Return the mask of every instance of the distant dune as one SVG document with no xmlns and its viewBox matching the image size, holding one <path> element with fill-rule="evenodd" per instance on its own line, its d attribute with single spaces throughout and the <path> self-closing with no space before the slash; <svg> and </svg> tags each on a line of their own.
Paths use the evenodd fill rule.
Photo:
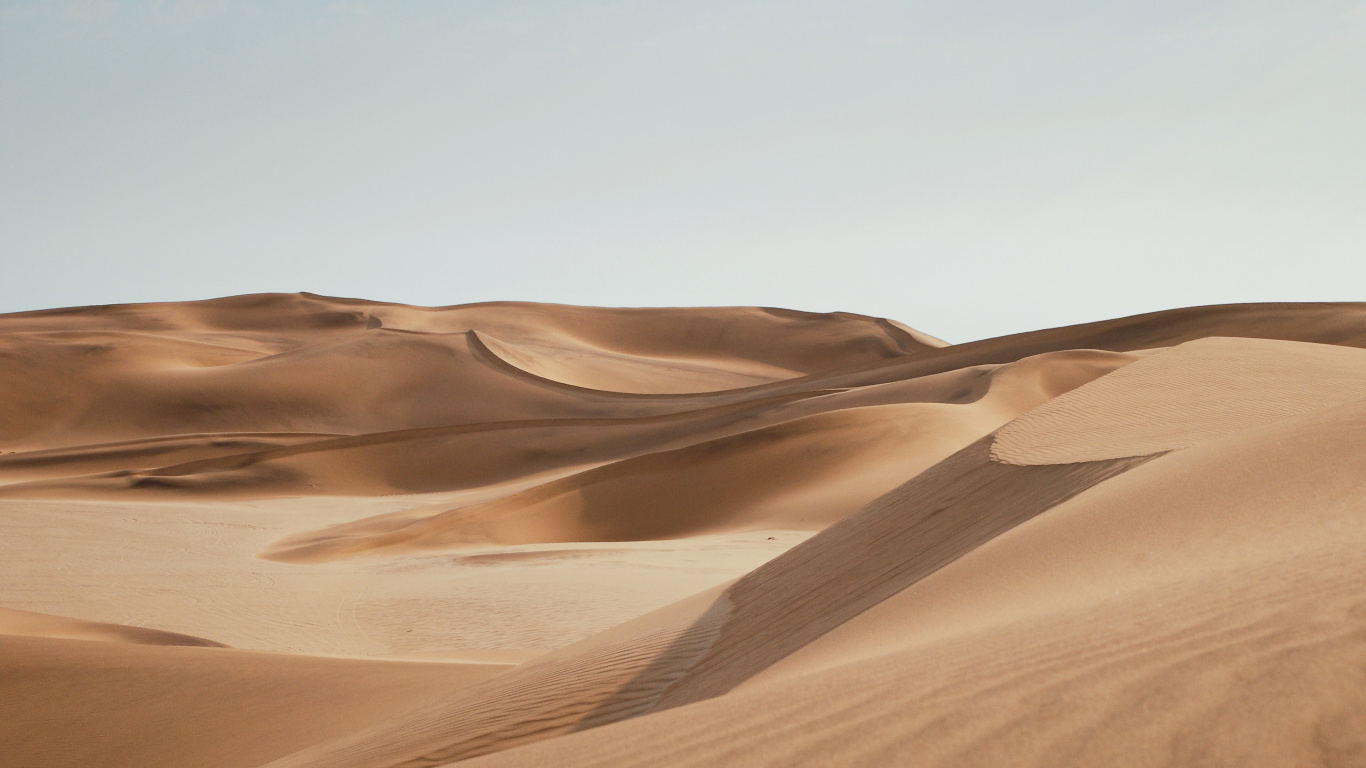
<svg viewBox="0 0 1366 768">
<path fill-rule="evenodd" d="M 426 308 L 302 294 L 0 314 L 0 766 L 426 767 L 431 766 L 1366 765 L 1366 339 L 1366 304 L 1264 304 L 1190 308 L 953 345 L 888 319 L 760 308 L 610 309 L 512 303 Z"/>
</svg>

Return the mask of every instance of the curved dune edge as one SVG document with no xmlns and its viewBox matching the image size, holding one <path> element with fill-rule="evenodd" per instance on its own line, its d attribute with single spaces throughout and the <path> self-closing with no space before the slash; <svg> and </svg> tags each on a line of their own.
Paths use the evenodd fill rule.
<svg viewBox="0 0 1366 768">
<path fill-rule="evenodd" d="M 151 624 L 272 653 L 142 643 L 125 627 L 62 619 L 51 637 L 0 633 L 0 765 L 412 768 L 442 765 L 903 765 L 1355 765 L 1366 752 L 1366 519 L 1365 304 L 1247 305 L 1178 310 L 947 346 L 879 318 L 766 309 L 606 310 L 512 303 L 429 309 L 295 294 L 0 316 L 0 587 L 12 605 L 93 619 Z M 524 663 L 435 664 L 361 657 Z M 729 389 L 683 392 L 727 378 Z"/>
<path fill-rule="evenodd" d="M 978 373 L 969 403 L 896 403 L 904 395 L 891 391 L 861 398 L 850 391 L 790 404 L 792 419 L 676 449 L 648 453 L 579 472 L 491 502 L 453 509 L 411 510 L 289 536 L 262 553 L 263 558 L 291 562 L 319 562 L 364 554 L 409 552 L 466 546 L 652 540 L 728 531 L 771 529 L 818 530 L 840 519 L 1015 416 L 1059 394 L 1133 362 L 1138 357 L 1116 353 L 1081 351 L 1045 354 Z"/>
<path fill-rule="evenodd" d="M 1366 718 L 1366 568 L 1358 554 L 1366 540 L 1359 502 L 1366 483 L 1366 405 L 1356 402 L 1300 415 L 1168 453 L 1106 481 L 1011 530 L 813 641 L 727 695 L 461 763 L 481 768 L 533 766 L 553 755 L 556 764 L 573 766 L 794 765 L 851 766 L 897 764 L 909 752 L 926 766 L 1235 764 L 1257 766 L 1354 764 Z"/>
<path fill-rule="evenodd" d="M 225 644 L 189 635 L 154 629 L 90 621 L 0 607 L 0 635 L 110 642 L 144 645 L 205 647 L 228 648 Z"/>
<path fill-rule="evenodd" d="M 483 352 L 496 358 L 506 365 L 543 380 L 588 390 L 636 394 L 697 394 L 750 387 L 800 377 L 806 373 L 740 359 L 667 359 L 617 354 L 584 346 L 578 348 L 541 346 L 532 348 L 501 340 L 488 333 L 473 329 L 469 333 L 473 344 L 480 344 Z"/>
<path fill-rule="evenodd" d="M 1206 338 L 1166 349 L 1070 392 L 1026 414 L 999 430 L 991 454 L 998 461 L 1022 465 L 1067 463 L 1142 455 L 1179 448 L 1277 420 L 1366 397 L 1366 351 L 1329 345 L 1261 339 Z"/>
<path fill-rule="evenodd" d="M 950 346 L 950 343 L 913 328 L 905 324 L 890 318 L 885 319 L 879 318 L 876 322 L 892 328 L 910 338 L 913 343 L 928 349 L 938 349 Z"/>
<path fill-rule="evenodd" d="M 652 711 L 663 712 L 688 704 L 703 704 L 703 710 L 729 698 L 729 692 L 867 612 L 1020 526 L 1059 506 L 1095 494 L 1155 458 L 1148 456 L 1060 464 L 1018 465 L 995 461 L 991 456 L 992 436 L 988 436 L 827 530 L 740 580 L 726 591 L 727 616 L 705 651 L 662 693 Z M 511 746 L 517 742 L 477 743 L 464 736 L 455 743 L 427 734 L 420 748 L 397 746 L 393 735 L 380 738 L 384 751 L 350 763 L 345 750 L 314 752 L 307 761 L 281 765 L 436 765 Z M 656 715 L 646 715 L 632 722 L 646 722 Z M 581 742 L 598 743 L 585 736 Z"/>
<path fill-rule="evenodd" d="M 814 415 L 688 447 L 646 454 L 569 475 L 491 502 L 425 514 L 418 510 L 362 520 L 323 531 L 299 533 L 275 544 L 261 556 L 285 562 L 318 562 L 365 554 L 414 552 L 475 546 L 660 540 L 730 531 L 778 529 L 817 530 L 849 514 L 908 475 L 917 473 L 994 425 L 988 416 L 932 404 L 866 406 Z"/>
<path fill-rule="evenodd" d="M 828 388 L 820 378 L 784 392 L 753 392 L 744 399 L 654 415 L 580 419 L 530 419 L 340 436 L 303 436 L 287 443 L 282 435 L 250 451 L 250 439 L 233 435 L 166 438 L 164 444 L 148 439 L 120 448 L 96 446 L 0 456 L 0 476 L 35 477 L 0 486 L 0 498 L 241 498 L 298 495 L 374 495 L 439 492 L 484 486 L 691 444 L 825 412 L 879 405 L 929 402 L 972 407 L 979 415 L 956 417 L 978 437 L 1012 416 L 1137 358 L 1130 354 L 1072 349 L 1035 356 L 1004 366 L 984 366 L 861 387 Z M 120 464 L 140 467 L 178 456 L 191 460 L 172 465 L 109 470 Z M 950 424 L 932 408 L 925 410 L 936 423 Z M 948 440 L 955 427 L 934 439 Z M 84 470 L 105 470 L 89 475 L 75 474 Z M 864 500 L 878 494 L 859 491 Z"/>
<path fill-rule="evenodd" d="M 220 438 L 204 437 L 186 449 L 210 453 L 183 463 L 118 470 L 61 476 L 65 466 L 88 467 L 105 459 L 99 447 L 0 457 L 0 476 L 11 467 L 27 473 L 47 472 L 57 476 L 0 486 L 0 498 L 125 498 L 135 494 L 157 499 L 178 495 L 190 497 L 273 497 L 299 495 L 370 496 L 464 490 L 621 458 L 664 446 L 708 439 L 708 435 L 742 430 L 747 422 L 770 420 L 787 404 L 829 394 L 821 389 L 788 393 L 685 411 L 638 417 L 535 419 L 468 424 L 341 436 L 324 436 L 242 452 L 220 448 Z M 163 454 L 155 443 L 143 449 L 155 464 Z"/>
<path fill-rule="evenodd" d="M 660 700 L 660 710 L 719 696 L 845 622 L 1022 523 L 1087 490 L 1150 460 L 1151 456 L 1043 467 L 1017 467 L 990 460 L 991 435 L 965 448 L 790 551 L 748 574 L 726 593 L 733 613 L 710 648 Z"/>
<path fill-rule="evenodd" d="M 719 696 L 824 634 L 1017 525 L 1102 482 L 1146 461 L 1149 457 L 1058 467 L 1018 467 L 989 460 L 989 437 L 980 440 L 736 582 L 719 594 L 705 593 L 659 613 L 535 661 L 488 684 L 486 689 L 441 703 L 419 717 L 378 727 L 337 742 L 319 745 L 272 764 L 270 768 L 440 765 L 577 730 L 582 730 Z"/>
<path fill-rule="evenodd" d="M 754 308 L 611 309 L 508 303 L 429 308 L 303 295 L 253 295 L 201 302 L 111 306 L 0 315 L 0 395 L 0 449 L 30 451 L 185 433 L 302 432 L 350 434 L 525 418 L 641 416 L 686 408 L 689 396 L 606 392 L 664 360 L 695 360 L 698 375 L 707 375 L 708 361 L 717 360 L 721 385 L 732 370 L 753 369 L 765 380 L 784 370 L 800 376 L 910 356 L 930 349 L 898 329 L 858 315 L 777 312 Z M 570 356 L 581 347 L 602 390 L 585 389 L 537 377 L 487 354 L 472 332 L 475 328 L 507 344 Z M 459 382 L 462 397 L 451 398 L 451 382 Z M 655 375 L 649 380 L 668 389 L 666 377 Z"/>
</svg>

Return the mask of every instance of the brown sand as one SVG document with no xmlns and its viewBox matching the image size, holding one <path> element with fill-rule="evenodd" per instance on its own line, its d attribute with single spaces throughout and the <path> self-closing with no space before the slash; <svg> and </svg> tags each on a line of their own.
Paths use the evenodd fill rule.
<svg viewBox="0 0 1366 768">
<path fill-rule="evenodd" d="M 0 765 L 333 766 L 538 765 L 1366 765 L 1366 517 L 1366 305 L 1253 305 L 1194 308 L 952 346 L 886 319 L 748 308 L 619 310 L 503 303 L 428 309 L 299 294 L 0 315 Z"/>
</svg>

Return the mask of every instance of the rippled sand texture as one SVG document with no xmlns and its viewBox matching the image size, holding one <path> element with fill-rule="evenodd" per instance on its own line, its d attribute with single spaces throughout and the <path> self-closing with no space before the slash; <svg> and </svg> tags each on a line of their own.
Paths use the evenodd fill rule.
<svg viewBox="0 0 1366 768">
<path fill-rule="evenodd" d="M 428 766 L 1366 765 L 1366 427 L 1366 304 L 1197 307 L 952 346 L 888 319 L 755 308 L 605 309 L 510 303 L 424 308 L 299 294 L 0 314 L 0 766 L 173 766 L 378 768 Z"/>
</svg>

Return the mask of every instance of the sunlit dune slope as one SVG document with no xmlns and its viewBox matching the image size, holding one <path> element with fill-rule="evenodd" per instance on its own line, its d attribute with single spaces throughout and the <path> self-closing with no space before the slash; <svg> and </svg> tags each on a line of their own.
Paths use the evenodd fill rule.
<svg viewBox="0 0 1366 768">
<path fill-rule="evenodd" d="M 1069 352 L 1044 355 L 1001 367 L 985 367 L 958 374 L 955 389 L 943 390 L 944 381 L 925 381 L 921 387 L 889 385 L 832 393 L 783 405 L 781 422 L 699 442 L 683 448 L 661 450 L 576 473 L 491 502 L 448 510 L 406 511 L 289 538 L 272 549 L 269 557 L 290 560 L 316 560 L 387 549 L 420 550 L 464 545 L 659 539 L 726 530 L 799 529 L 818 530 L 841 518 L 1020 413 L 1137 358 L 1119 353 Z M 950 402 L 903 402 L 948 392 Z"/>
<path fill-rule="evenodd" d="M 488 684 L 475 695 L 456 696 L 434 704 L 423 713 L 301 752 L 272 766 L 409 766 L 438 764 L 722 695 L 806 644 L 1005 531 L 1089 487 L 1142 462 L 1143 458 L 1056 467 L 1019 467 L 991 461 L 988 438 L 973 444 L 852 516 L 739 580 L 713 601 L 694 606 L 689 624 L 670 611 L 571 647 Z M 1004 495 L 1016 501 L 1006 509 L 994 504 Z M 668 629 L 656 629 L 667 617 Z"/>
<path fill-rule="evenodd" d="M 820 392 L 819 385 L 768 393 L 760 386 L 933 350 L 943 343 L 892 322 L 843 313 L 817 314 L 754 308 L 680 309 L 604 309 L 508 303 L 426 308 L 302 295 L 248 296 L 202 302 L 95 307 L 0 316 L 0 481 L 9 484 L 79 478 L 55 493 L 56 498 L 143 489 L 244 494 L 429 492 L 465 488 L 689 442 L 783 402 Z M 491 430 L 507 445 L 504 461 L 484 472 L 455 469 L 477 441 L 484 455 Z M 271 460 L 293 456 L 287 449 L 342 452 L 310 467 Z M 430 473 L 412 466 L 413 457 L 439 467 Z M 638 433 L 607 436 L 602 427 Z"/>
<path fill-rule="evenodd" d="M 0 315 L 0 704 L 0 766 L 240 766 L 244 768 L 433 768 L 437 766 L 1366 765 L 1366 304 L 1202 306 L 950 346 L 888 319 L 752 308 L 618 310 L 510 303 L 424 308 L 295 294 Z"/>
<path fill-rule="evenodd" d="M 13 314 L 0 317 L 6 396 L 0 419 L 7 448 L 56 447 L 176 434 L 308 432 L 340 434 L 536 417 L 647 415 L 681 410 L 688 401 L 624 397 L 621 393 L 653 394 L 731 389 L 931 350 L 932 341 L 880 320 L 845 314 L 823 315 L 751 308 L 623 310 L 503 303 L 432 309 L 303 295 L 248 296 L 202 302 L 116 306 Z M 516 360 L 504 360 L 480 341 L 480 332 L 499 340 L 504 350 L 520 349 Z"/>
<path fill-rule="evenodd" d="M 1300 755 L 1328 728 L 1332 738 L 1347 738 L 1366 715 L 1366 699 L 1351 695 L 1352 675 L 1333 682 L 1332 695 L 1307 718 L 1257 733 L 1236 716 L 1200 721 L 1200 701 L 1226 706 L 1247 699 L 1246 663 L 1264 653 L 1277 680 L 1302 671 L 1320 681 L 1354 665 L 1355 586 L 1365 574 L 1351 556 L 1363 534 L 1341 537 L 1342 525 L 1360 524 L 1361 508 L 1350 500 L 1360 485 L 1361 405 L 1337 412 L 1310 388 L 1265 387 L 1258 403 L 1242 404 L 1264 418 L 1230 422 L 1213 434 L 1206 423 L 1168 424 L 1179 444 L 1173 452 L 1027 466 L 992 459 L 994 436 L 977 442 L 731 586 L 668 647 L 689 649 L 683 669 L 662 649 L 628 683 L 604 683 L 595 694 L 579 681 L 568 694 L 555 680 L 618 679 L 625 648 L 655 648 L 643 636 L 600 659 L 587 652 L 545 662 L 531 701 L 493 692 L 480 698 L 481 717 L 457 716 L 472 704 L 447 701 L 414 718 L 281 761 L 283 765 L 430 765 L 502 750 L 534 738 L 553 738 L 544 749 L 526 747 L 527 763 L 576 753 L 588 764 L 714 764 L 738 753 L 765 765 L 813 759 L 852 765 L 888 761 L 896 749 L 923 743 L 945 763 L 1000 760 L 1032 727 L 1047 731 L 1060 716 L 1068 729 L 1049 742 L 1065 754 L 1085 754 L 1091 740 L 1075 721 L 1086 709 L 1029 707 L 1028 696 L 1113 697 L 1115 684 L 1143 691 L 1126 696 L 1183 696 L 1190 686 L 1170 666 L 1211 659 L 1199 685 L 1223 679 L 1222 687 L 1192 699 L 1194 709 L 1149 726 L 1144 737 L 1152 754 L 1163 756 L 1199 722 L 1223 731 L 1203 736 L 1205 744 L 1270 738 L 1267 754 Z M 1364 352 L 1272 342 L 1214 340 L 1153 361 L 1166 394 L 1147 391 L 1153 381 L 1147 376 L 1103 377 L 1084 387 L 1147 396 L 1156 405 L 1212 408 L 1221 395 L 1198 375 L 1236 352 L 1264 363 L 1289 355 L 1295 375 L 1331 377 Z M 921 612 L 914 596 L 1055 519 L 1078 521 L 1093 532 L 1041 539 L 1032 555 L 1014 556 L 1047 577 L 1058 578 L 1045 553 L 1081 551 L 1093 558 L 1067 589 L 1030 595 L 1009 567 L 968 571 L 989 606 L 993 591 L 1030 599 L 971 621 L 959 605 L 956 622 Z M 1317 480 L 1289 487 L 1269 473 L 1224 472 L 1218 484 L 1173 513 L 1173 498 L 1138 515 L 1070 513 L 1078 506 L 1097 509 L 1189 486 L 1192 462 L 1209 461 L 1202 449 L 1233 463 L 1279 464 L 1291 452 L 1300 467 L 1334 454 L 1329 487 Z M 908 719 L 893 715 L 924 697 L 952 695 L 965 707 L 979 707 L 1005 696 L 1012 729 L 936 729 L 934 715 Z M 1232 485 L 1268 519 L 1242 519 L 1246 535 L 1223 535 Z M 1105 408 L 1053 426 L 1049 439 L 1085 434 L 1117 421 Z M 1215 535 L 1206 561 L 1194 555 L 1194 540 L 1145 519 L 1155 513 L 1182 516 L 1181 529 Z M 953 644 L 972 659 L 1007 653 L 1031 673 L 1016 682 L 1000 663 L 944 663 Z M 1301 508 L 1312 488 L 1326 489 L 1337 502 L 1297 516 L 1269 501 Z M 1322 595 L 1327 613 L 1307 627 L 1290 607 Z M 1303 667 L 1295 650 L 1302 642 L 1335 655 L 1331 663 Z M 805 724 L 802 739 L 774 739 L 770 734 L 788 716 Z M 849 750 L 835 745 L 862 738 L 866 717 L 884 729 L 866 744 Z M 574 736 L 555 735 L 604 723 L 604 711 L 632 721 Z M 688 750 L 651 725 L 656 721 L 690 736 Z M 1231 598 L 1222 579 L 1230 578 L 1257 597 Z M 1277 414 L 1297 392 L 1301 417 Z M 489 760 L 516 763 L 521 749 Z M 878 633 L 879 641 L 860 647 L 862 633 Z M 1162 622 L 1154 612 L 1169 604 L 1175 612 Z M 602 692 L 637 690 L 629 701 Z M 1087 661 L 1076 671 L 1066 665 L 1069 657 Z M 806 707 L 798 717 L 788 697 Z M 1248 722 L 1265 723 L 1253 709 Z M 1103 719 L 1085 728 L 1110 728 Z"/>
<path fill-rule="evenodd" d="M 0 415 L 0 494 L 16 497 L 146 498 L 419 493 L 455 490 L 530 477 L 562 475 L 655 451 L 676 449 L 846 406 L 823 395 L 892 386 L 868 404 L 965 401 L 965 390 L 927 393 L 921 383 L 941 373 L 971 390 L 974 371 L 1044 353 L 1094 348 L 1126 351 L 1161 347 L 1212 331 L 1350 344 L 1366 343 L 1356 329 L 1364 312 L 1359 305 L 1253 305 L 1182 310 L 948 347 L 897 323 L 845 314 L 816 315 L 764 309 L 612 310 L 506 303 L 430 309 L 304 295 L 251 296 L 183 304 L 115 306 L 0 316 L 0 371 L 5 392 Z M 648 363 L 670 382 L 689 380 L 685 369 L 769 371 L 758 379 L 714 381 L 697 394 L 623 384 Z M 593 376 L 550 373 L 590 358 Z M 790 407 L 813 398 L 828 406 Z"/>
<path fill-rule="evenodd" d="M 1323 304 L 1245 304 L 1196 307 L 1164 311 L 1116 319 L 1021 333 L 949 346 L 905 360 L 878 361 L 866 364 L 862 370 L 847 372 L 843 378 L 829 378 L 829 384 L 858 385 L 916 377 L 975 365 L 1007 363 L 1028 356 L 1068 349 L 1093 349 L 1126 352 L 1160 348 L 1208 337 L 1234 337 L 1297 341 L 1366 348 L 1366 303 L 1327 303 Z"/>
<path fill-rule="evenodd" d="M 30 768 L 34 766 L 197 766 L 201 768 L 249 768 L 322 739 L 353 731 L 381 718 L 401 716 L 434 696 L 479 683 L 508 669 L 499 665 L 433 664 L 302 657 L 208 648 L 154 646 L 0 635 L 0 747 L 0 765 Z"/>
<path fill-rule="evenodd" d="M 1185 343 L 1161 352 L 1036 409 L 1004 428 L 993 447 L 993 458 L 1015 464 L 1052 464 L 1149 454 L 1189 446 L 1197 442 L 1286 417 L 1366 398 L 1366 350 L 1300 343 L 1251 339 L 1209 338 Z"/>
<path fill-rule="evenodd" d="M 1366 569 L 1357 555 L 1366 540 L 1361 499 L 1366 487 L 1366 408 L 1360 400 L 1211 433 L 1194 424 L 1186 447 L 1149 459 L 1000 534 L 902 590 L 849 576 L 856 559 L 833 560 L 822 574 L 836 594 L 874 583 L 890 595 L 845 620 L 810 630 L 806 618 L 783 632 L 762 621 L 729 646 L 719 640 L 663 697 L 662 703 L 699 703 L 472 761 L 473 765 L 530 765 L 552 754 L 563 765 L 895 765 L 911 752 L 925 765 L 1353 765 L 1360 754 L 1366 710 L 1362 671 L 1366 653 Z M 1178 376 L 1165 390 L 1169 404 L 1212 403 L 1198 380 L 1184 389 Z M 815 563 L 826 545 L 823 534 L 755 572 L 749 580 L 802 556 Z M 714 697 L 728 682 L 688 686 L 737 665 L 745 682 L 735 693 Z M 1099 410 L 1069 425 L 1083 434 L 1111 422 L 1112 414 Z M 1335 369 L 1337 351 L 1323 348 L 1321 373 Z M 1021 508 L 1004 494 L 995 501 L 1001 509 Z M 782 658 L 750 675 L 764 655 Z M 1058 470 L 1086 464 L 1052 464 Z"/>
</svg>

